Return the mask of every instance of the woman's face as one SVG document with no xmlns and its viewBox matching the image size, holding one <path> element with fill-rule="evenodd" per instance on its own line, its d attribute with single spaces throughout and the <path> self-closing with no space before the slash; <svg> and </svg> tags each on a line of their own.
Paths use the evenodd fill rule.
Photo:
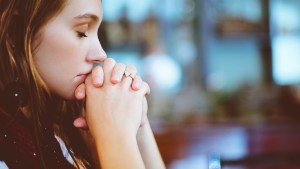
<svg viewBox="0 0 300 169">
<path fill-rule="evenodd" d="M 49 89 L 56 94 L 67 99 L 73 99 L 76 87 L 85 81 L 86 75 L 90 73 L 95 62 L 102 62 L 106 57 L 106 55 L 102 48 L 98 38 L 97 32 L 102 18 L 102 9 L 100 0 L 69 0 L 61 13 L 48 22 L 38 33 L 33 43 L 34 49 L 34 62 L 39 73 Z"/>
</svg>

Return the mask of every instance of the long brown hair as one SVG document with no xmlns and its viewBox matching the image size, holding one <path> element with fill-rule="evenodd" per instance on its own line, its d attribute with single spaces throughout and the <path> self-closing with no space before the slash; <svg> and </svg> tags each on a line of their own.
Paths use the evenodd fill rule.
<svg viewBox="0 0 300 169">
<path fill-rule="evenodd" d="M 91 167 L 90 157 L 83 140 L 80 136 L 80 133 L 72 126 L 72 122 L 75 116 L 78 116 L 81 110 L 81 105 L 74 101 L 66 101 L 57 97 L 52 96 L 36 69 L 33 62 L 33 49 L 32 44 L 36 37 L 39 30 L 41 30 L 46 23 L 58 14 L 63 9 L 67 2 L 67 0 L 0 0 L 0 79 L 0 93 L 5 90 L 5 86 L 10 82 L 18 80 L 22 84 L 22 88 L 26 89 L 28 94 L 27 97 L 26 108 L 30 114 L 30 118 L 34 127 L 34 135 L 44 168 L 48 168 L 47 167 L 44 161 L 43 153 L 40 147 L 40 143 L 43 136 L 43 130 L 44 126 L 43 119 L 55 111 L 56 119 L 58 120 L 52 122 L 57 124 L 59 131 L 75 162 L 79 162 L 87 168 Z M 0 114 L 7 114 L 0 106 Z"/>
</svg>

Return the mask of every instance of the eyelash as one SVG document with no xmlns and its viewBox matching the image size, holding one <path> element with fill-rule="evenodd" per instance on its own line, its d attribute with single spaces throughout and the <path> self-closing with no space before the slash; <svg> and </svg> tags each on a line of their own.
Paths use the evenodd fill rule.
<svg viewBox="0 0 300 169">
<path fill-rule="evenodd" d="M 89 37 L 84 33 L 82 32 L 77 32 L 79 38 Z"/>
</svg>

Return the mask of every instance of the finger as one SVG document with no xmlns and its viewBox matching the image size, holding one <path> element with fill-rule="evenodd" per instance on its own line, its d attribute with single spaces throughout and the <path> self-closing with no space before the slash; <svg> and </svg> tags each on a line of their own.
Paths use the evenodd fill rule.
<svg viewBox="0 0 300 169">
<path fill-rule="evenodd" d="M 75 93 L 75 97 L 77 100 L 81 100 L 85 98 L 85 84 L 83 83 L 81 84 L 76 88 Z"/>
<path fill-rule="evenodd" d="M 73 122 L 73 124 L 76 128 L 85 129 L 86 129 L 87 131 L 88 127 L 87 123 L 84 117 L 80 117 L 76 118 Z"/>
<path fill-rule="evenodd" d="M 103 70 L 101 66 L 95 66 L 92 71 L 92 80 L 95 87 L 101 87 L 103 84 L 104 79 L 104 75 Z"/>
<path fill-rule="evenodd" d="M 142 117 L 140 127 L 144 126 L 146 124 L 147 120 L 147 116 L 148 106 L 146 97 L 144 96 L 143 100 L 142 111 Z"/>
<path fill-rule="evenodd" d="M 133 90 L 137 91 L 141 89 L 143 81 L 142 81 L 141 77 L 137 75 L 133 80 L 132 85 L 131 86 Z"/>
<path fill-rule="evenodd" d="M 137 70 L 135 66 L 133 65 L 127 65 L 125 71 L 126 72 L 124 72 L 126 77 L 129 76 L 133 79 L 134 79 L 137 74 Z"/>
<path fill-rule="evenodd" d="M 136 70 L 135 66 L 131 65 L 130 65 L 126 66 L 126 67 L 123 78 L 124 80 L 121 82 L 126 86 L 131 86 L 131 84 L 133 80 L 137 74 L 137 68 Z"/>
<path fill-rule="evenodd" d="M 110 83 L 110 80 L 113 69 L 116 63 L 116 61 L 115 60 L 111 58 L 107 58 L 107 60 L 106 58 L 103 64 L 104 81 L 105 84 Z"/>
<path fill-rule="evenodd" d="M 140 90 L 137 92 L 139 92 L 144 95 L 149 95 L 150 93 L 150 87 L 149 86 L 146 82 L 142 82 L 142 86 Z"/>
<path fill-rule="evenodd" d="M 86 79 L 85 80 L 85 97 L 86 97 L 90 94 L 94 92 L 96 88 L 94 86 L 92 83 L 92 79 L 91 75 L 88 75 Z"/>
<path fill-rule="evenodd" d="M 121 80 L 126 68 L 125 64 L 121 63 L 117 63 L 113 69 L 111 77 L 111 82 L 114 84 L 119 83 Z"/>
</svg>

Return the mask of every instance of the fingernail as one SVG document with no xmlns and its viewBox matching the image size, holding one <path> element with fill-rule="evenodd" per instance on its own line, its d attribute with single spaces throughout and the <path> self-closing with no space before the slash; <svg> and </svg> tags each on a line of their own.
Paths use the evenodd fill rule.
<svg viewBox="0 0 300 169">
<path fill-rule="evenodd" d="M 141 82 L 138 82 L 133 84 L 135 89 L 139 90 L 141 88 L 142 84 Z"/>
<path fill-rule="evenodd" d="M 112 81 L 117 82 L 119 82 L 121 78 L 120 77 L 119 75 L 113 75 L 112 80 Z"/>
<path fill-rule="evenodd" d="M 102 78 L 98 77 L 97 76 L 94 80 L 94 84 L 99 85 L 102 83 Z"/>
<path fill-rule="evenodd" d="M 81 98 L 85 96 L 84 95 L 83 92 L 78 92 L 77 95 L 77 97 Z"/>
</svg>

